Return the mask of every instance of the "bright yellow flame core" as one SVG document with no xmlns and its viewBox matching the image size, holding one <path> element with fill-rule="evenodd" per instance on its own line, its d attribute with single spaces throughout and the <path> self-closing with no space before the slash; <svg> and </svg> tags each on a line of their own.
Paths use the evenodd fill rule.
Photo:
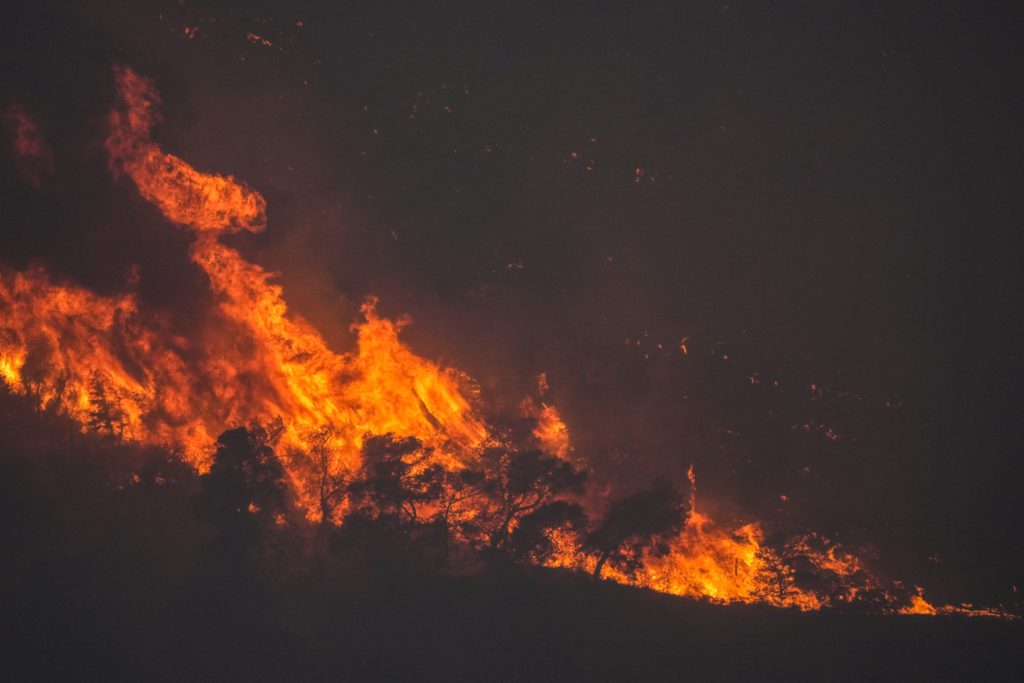
<svg viewBox="0 0 1024 683">
<path fill-rule="evenodd" d="M 463 457 L 473 457 L 489 435 L 475 409 L 476 389 L 467 376 L 414 355 L 399 339 L 400 324 L 377 316 L 373 300 L 362 306 L 362 321 L 355 325 L 357 348 L 349 354 L 333 353 L 317 330 L 299 316 L 290 315 L 280 286 L 271 282 L 272 275 L 217 240 L 220 234 L 239 230 L 260 231 L 265 225 L 265 202 L 259 194 L 234 178 L 201 173 L 179 158 L 161 151 L 148 135 L 157 118 L 158 96 L 149 81 L 128 69 L 116 69 L 119 103 L 110 115 L 107 145 L 112 169 L 129 177 L 142 195 L 173 222 L 195 232 L 191 258 L 208 275 L 219 309 L 196 344 L 174 334 L 164 319 L 140 315 L 133 294 L 105 298 L 77 286 L 55 283 L 40 269 L 0 279 L 0 375 L 13 390 L 34 395 L 43 407 L 57 407 L 85 425 L 103 423 L 120 438 L 180 448 L 185 458 L 203 472 L 209 465 L 214 438 L 225 429 L 254 420 L 282 419 L 285 429 L 277 446 L 300 500 L 311 516 L 319 514 L 312 495 L 316 478 L 299 460 L 308 433 L 331 425 L 331 474 L 357 467 L 363 435 L 392 432 L 419 438 L 446 467 L 461 467 Z"/>
<path fill-rule="evenodd" d="M 814 593 L 787 586 L 783 591 L 775 585 L 772 562 L 777 559 L 772 551 L 764 545 L 762 529 L 756 522 L 733 528 L 721 528 L 706 514 L 697 509 L 692 495 L 690 512 L 681 532 L 670 540 L 663 552 L 645 551 L 634 574 L 607 567 L 602 575 L 620 583 L 644 587 L 674 595 L 704 599 L 719 603 L 745 603 L 764 602 L 782 607 L 796 607 L 802 610 L 820 609 L 825 603 Z M 596 563 L 595 557 L 581 551 L 574 538 L 567 534 L 556 535 L 557 550 L 549 565 L 593 571 Z M 690 470 L 691 482 L 696 482 Z M 786 569 L 779 564 L 779 571 Z"/>
<path fill-rule="evenodd" d="M 201 473 L 209 468 L 214 440 L 223 430 L 252 421 L 284 421 L 278 449 L 299 501 L 311 519 L 319 517 L 316 494 L 319 477 L 300 456 L 310 435 L 329 426 L 330 474 L 357 469 L 365 435 L 389 433 L 417 437 L 432 453 L 433 461 L 458 470 L 492 439 L 475 407 L 478 390 L 468 376 L 417 356 L 398 339 L 402 324 L 377 316 L 373 299 L 362 306 L 355 351 L 335 354 L 312 324 L 288 312 L 281 287 L 271 281 L 272 275 L 217 240 L 220 233 L 264 230 L 267 206 L 262 196 L 234 177 L 200 173 L 180 158 L 162 151 L 149 136 L 158 119 L 159 97 L 150 81 L 127 68 L 116 69 L 119 105 L 110 113 L 107 146 L 113 171 L 131 178 L 142 197 L 156 206 L 168 220 L 196 233 L 190 257 L 208 276 L 217 301 L 217 314 L 195 342 L 175 333 L 165 317 L 140 312 L 133 293 L 104 297 L 72 284 L 54 282 L 41 268 L 0 277 L 0 378 L 14 391 L 33 396 L 41 407 L 58 409 L 92 429 L 103 428 L 126 440 L 177 448 Z M 690 468 L 691 511 L 685 525 L 663 552 L 646 551 L 637 572 L 630 574 L 608 567 L 604 575 L 619 582 L 722 603 L 759 601 L 806 610 L 822 608 L 828 600 L 779 581 L 789 569 L 763 542 L 762 528 L 756 522 L 725 529 L 696 507 L 694 471 Z M 526 400 L 522 406 L 523 415 L 537 419 L 534 435 L 545 450 L 566 458 L 571 450 L 568 430 L 555 406 Z M 833 546 L 818 552 L 807 546 L 800 549 L 816 567 L 842 577 L 865 573 L 858 558 Z M 582 551 L 573 535 L 556 530 L 553 539 L 557 550 L 547 564 L 593 571 L 596 559 Z M 1009 616 L 997 609 L 931 606 L 920 591 L 900 613 Z"/>
</svg>

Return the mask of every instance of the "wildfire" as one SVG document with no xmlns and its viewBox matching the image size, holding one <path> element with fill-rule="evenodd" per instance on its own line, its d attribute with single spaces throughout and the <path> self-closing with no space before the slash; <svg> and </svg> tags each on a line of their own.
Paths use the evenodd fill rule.
<svg viewBox="0 0 1024 683">
<path fill-rule="evenodd" d="M 556 407 L 542 402 L 538 403 L 528 396 L 520 405 L 522 416 L 536 419 L 536 424 L 533 433 L 544 450 L 562 458 L 568 457 L 571 449 L 569 431 Z"/>
<path fill-rule="evenodd" d="M 910 604 L 898 610 L 900 614 L 935 615 L 938 613 L 935 607 L 924 598 L 923 589 L 916 587 L 916 592 L 911 598 Z"/>
<path fill-rule="evenodd" d="M 107 433 L 118 438 L 173 448 L 201 472 L 208 470 L 216 437 L 227 429 L 254 421 L 281 425 L 276 448 L 302 508 L 312 521 L 322 516 L 317 487 L 330 478 L 359 470 L 364 439 L 370 435 L 393 434 L 417 439 L 432 463 L 454 471 L 476 462 L 483 448 L 496 441 L 477 409 L 477 385 L 464 374 L 415 355 L 398 337 L 408 320 L 394 321 L 378 316 L 375 298 L 362 305 L 361 320 L 353 325 L 357 346 L 347 354 L 333 351 L 312 324 L 288 310 L 283 290 L 270 273 L 219 241 L 222 234 L 263 231 L 267 224 L 267 203 L 257 191 L 233 177 L 201 172 L 158 146 L 149 135 L 159 120 L 160 99 L 151 81 L 127 68 L 115 69 L 118 100 L 108 118 L 107 150 L 112 173 L 125 178 L 169 221 L 193 234 L 190 258 L 207 276 L 217 307 L 196 339 L 178 334 L 167 316 L 141 310 L 133 291 L 107 297 L 53 278 L 40 268 L 0 276 L 0 376 L 11 390 L 33 397 L 41 408 L 61 411 L 81 423 L 83 429 Z M 681 530 L 666 542 L 644 549 L 633 572 L 609 567 L 604 576 L 623 583 L 721 603 L 757 602 L 811 611 L 880 587 L 857 556 L 817 535 L 802 536 L 777 549 L 767 545 L 762 525 L 754 521 L 731 528 L 717 523 L 697 502 L 695 473 L 691 466 L 689 511 Z M 528 397 L 520 406 L 522 415 L 536 420 L 533 435 L 543 450 L 565 460 L 571 453 L 569 430 L 555 406 Z M 545 564 L 594 571 L 598 560 L 582 548 L 578 535 L 557 528 L 550 539 L 556 549 Z M 989 614 L 984 608 L 931 606 L 920 589 L 899 612 L 907 614 Z M 801 562 L 829 578 L 834 589 L 823 591 L 798 585 L 795 568 Z M 537 378 L 540 397 L 548 391 L 547 376 Z M 685 336 L 679 350 L 688 353 Z"/>
<path fill-rule="evenodd" d="M 734 528 L 720 526 L 696 505 L 696 477 L 692 465 L 687 472 L 690 485 L 690 507 L 683 529 L 663 547 L 645 550 L 637 572 L 629 573 L 610 568 L 605 575 L 620 583 L 644 587 L 679 596 L 703 599 L 722 604 L 763 602 L 781 607 L 794 607 L 804 610 L 816 610 L 828 604 L 828 599 L 793 585 L 791 578 L 793 571 L 774 551 L 765 545 L 761 526 L 756 523 L 747 523 Z M 571 567 L 593 572 L 596 560 L 583 552 L 567 537 L 560 537 L 559 550 L 551 561 L 552 566 Z"/>
<path fill-rule="evenodd" d="M 915 587 L 916 592 L 911 598 L 910 604 L 898 609 L 897 613 L 905 615 L 924 615 L 928 616 L 943 615 L 957 615 L 971 617 L 992 617 L 1013 620 L 1019 619 L 1019 615 L 997 607 L 977 607 L 969 603 L 964 603 L 960 605 L 943 605 L 937 607 L 924 598 L 924 590 L 920 587 Z"/>
<path fill-rule="evenodd" d="M 41 406 L 58 408 L 83 424 L 129 440 L 175 447 L 201 472 L 208 468 L 215 437 L 225 429 L 252 421 L 282 420 L 285 429 L 278 447 L 301 503 L 314 518 L 318 513 L 311 495 L 316 477 L 301 459 L 307 434 L 331 426 L 329 466 L 332 474 L 357 468 L 363 435 L 392 432 L 417 437 L 443 465 L 454 468 L 483 444 L 489 434 L 474 408 L 476 388 L 466 375 L 416 356 L 398 338 L 404 324 L 377 316 L 373 299 L 362 307 L 363 320 L 355 325 L 357 348 L 347 355 L 333 352 L 316 329 L 289 311 L 281 288 L 268 272 L 217 241 L 221 233 L 264 230 L 267 206 L 262 196 L 235 178 L 199 172 L 180 158 L 162 151 L 148 136 L 158 120 L 159 97 L 149 80 L 123 67 L 115 72 L 119 102 L 109 116 L 108 150 L 112 170 L 131 179 L 141 196 L 156 206 L 168 220 L 196 234 L 190 257 L 208 276 L 219 307 L 213 321 L 194 342 L 175 334 L 160 317 L 141 314 L 133 293 L 105 298 L 73 285 L 55 283 L 40 269 L 0 279 L 0 372 L 11 389 L 37 397 Z"/>
<path fill-rule="evenodd" d="M 129 175 L 143 197 L 157 206 L 168 220 L 196 232 L 191 257 L 208 275 L 227 329 L 211 330 L 218 353 L 208 359 L 204 369 L 221 402 L 232 407 L 234 419 L 283 420 L 286 429 L 283 444 L 287 467 L 295 451 L 304 448 L 303 435 L 329 425 L 333 435 L 331 469 L 356 468 L 363 435 L 393 432 L 418 437 L 447 466 L 458 466 L 458 454 L 480 447 L 488 433 L 472 407 L 473 387 L 466 376 L 417 357 L 397 339 L 402 324 L 377 317 L 373 300 L 362 307 L 364 322 L 355 326 L 358 340 L 356 353 L 344 355 L 331 351 L 317 330 L 299 316 L 289 315 L 281 287 L 271 282 L 272 275 L 216 240 L 220 233 L 241 230 L 259 231 L 265 227 L 265 202 L 259 194 L 233 178 L 200 173 L 179 158 L 161 151 L 149 137 L 159 99 L 151 82 L 124 68 L 116 71 L 120 105 L 111 113 L 108 143 L 112 167 Z M 288 470 L 301 492 L 308 489 L 297 465 Z M 250 387 L 248 393 L 238 393 L 238 386 Z M 243 349 L 238 341 L 239 333 L 246 342 Z"/>
<path fill-rule="evenodd" d="M 108 119 L 109 131 L 106 143 L 112 171 L 125 173 L 132 179 L 142 197 L 156 205 L 169 221 L 200 231 L 262 231 L 266 224 L 266 203 L 261 195 L 232 177 L 201 173 L 180 158 L 163 152 L 150 138 L 151 128 L 160 122 L 160 98 L 150 81 L 128 68 L 115 67 L 115 76 L 120 104 L 111 111 Z"/>
</svg>

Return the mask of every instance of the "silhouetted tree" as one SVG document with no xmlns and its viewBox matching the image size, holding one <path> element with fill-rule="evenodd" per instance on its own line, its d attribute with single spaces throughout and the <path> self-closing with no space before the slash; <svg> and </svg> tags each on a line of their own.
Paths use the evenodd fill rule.
<svg viewBox="0 0 1024 683">
<path fill-rule="evenodd" d="M 489 536 L 489 546 L 492 551 L 509 552 L 510 531 L 520 523 L 525 516 L 538 510 L 561 495 L 582 493 L 587 474 L 566 461 L 536 449 L 518 450 L 514 448 L 500 447 L 485 450 L 482 460 L 486 477 L 485 490 L 495 503 L 496 508 Z M 531 523 L 538 524 L 545 518 L 554 521 L 555 517 L 540 515 Z"/>
<path fill-rule="evenodd" d="M 552 537 L 554 530 L 561 529 L 575 536 L 586 528 L 586 516 L 580 505 L 562 500 L 557 500 L 538 507 L 521 517 L 509 537 L 508 549 L 511 556 L 518 560 L 527 559 L 540 564 L 552 556 L 557 549 Z"/>
<path fill-rule="evenodd" d="M 891 598 L 890 590 L 873 590 L 878 587 L 861 562 L 866 555 L 863 551 L 855 557 L 826 537 L 811 533 L 793 537 L 782 545 L 778 553 L 785 565 L 784 574 L 779 584 L 791 593 L 803 591 L 826 597 L 834 607 L 841 606 L 881 610 Z M 911 599 L 909 589 L 906 594 L 906 600 Z"/>
<path fill-rule="evenodd" d="M 367 438 L 362 449 L 362 462 L 358 477 L 348 487 L 352 511 L 350 515 L 377 522 L 381 531 L 397 531 L 420 522 L 420 506 L 437 501 L 441 495 L 444 482 L 442 466 L 426 464 L 431 454 L 415 437 L 399 438 L 390 433 Z"/>
<path fill-rule="evenodd" d="M 659 539 L 677 532 L 683 523 L 687 512 L 685 499 L 679 490 L 663 479 L 657 479 L 650 488 L 639 491 L 611 503 L 602 521 L 587 537 L 584 545 L 598 556 L 593 575 L 598 579 L 605 564 L 609 562 L 626 571 L 634 571 L 644 548 L 656 543 Z"/>
<path fill-rule="evenodd" d="M 476 518 L 476 511 L 471 508 L 470 502 L 479 499 L 483 494 L 483 487 L 486 481 L 484 472 L 478 469 L 467 468 L 454 472 L 446 469 L 442 473 L 443 480 L 434 521 L 440 531 L 443 557 L 447 558 L 453 533 L 457 533 L 465 538 L 477 535 L 479 528 Z"/>
<path fill-rule="evenodd" d="M 285 471 L 270 445 L 281 432 L 281 423 L 272 423 L 266 427 L 254 423 L 247 428 L 238 428 L 224 432 L 217 440 L 218 447 L 210 471 L 200 478 L 200 490 L 197 497 L 197 508 L 200 518 L 218 527 L 222 549 L 236 561 L 240 561 L 248 550 L 258 542 L 264 529 L 281 521 L 289 510 L 288 488 L 284 479 Z"/>
<path fill-rule="evenodd" d="M 781 605 L 792 595 L 796 592 L 793 567 L 786 561 L 785 547 L 781 553 L 766 545 L 758 551 L 757 556 L 760 561 L 757 578 L 757 583 L 760 587 L 758 596 L 769 602 Z"/>
<path fill-rule="evenodd" d="M 90 407 L 88 421 L 88 426 L 93 430 L 99 432 L 106 432 L 110 437 L 119 436 L 123 430 L 123 422 L 124 416 L 116 402 L 110 396 L 105 383 L 101 374 L 97 372 L 90 377 L 89 392 Z"/>
<path fill-rule="evenodd" d="M 43 396 L 47 391 L 50 376 L 56 365 L 57 351 L 52 340 L 48 337 L 41 336 L 31 345 L 20 369 L 20 376 L 27 394 L 33 398 L 33 407 L 36 412 L 42 409 L 41 400 Z"/>
<path fill-rule="evenodd" d="M 306 459 L 313 467 L 316 475 L 317 487 L 316 491 L 321 515 L 321 527 L 331 523 L 334 515 L 334 511 L 344 498 L 347 484 L 344 476 L 331 470 L 331 454 L 330 443 L 335 434 L 334 428 L 328 425 L 314 431 L 307 435 L 306 440 L 307 444 Z"/>
</svg>

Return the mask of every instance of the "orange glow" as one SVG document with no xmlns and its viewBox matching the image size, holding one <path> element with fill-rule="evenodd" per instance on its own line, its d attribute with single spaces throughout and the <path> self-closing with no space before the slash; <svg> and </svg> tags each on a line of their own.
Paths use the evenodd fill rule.
<svg viewBox="0 0 1024 683">
<path fill-rule="evenodd" d="M 691 464 L 687 472 L 690 488 L 690 510 L 685 526 L 677 538 L 671 541 L 667 554 L 647 556 L 636 580 L 637 584 L 676 595 L 706 598 L 714 602 L 768 602 L 777 606 L 796 607 L 804 610 L 819 609 L 823 603 L 816 595 L 788 586 L 776 589 L 772 570 L 782 573 L 788 571 L 774 553 L 763 545 L 763 531 L 758 523 L 747 523 L 732 529 L 721 527 L 707 514 L 699 510 L 697 503 L 695 470 Z"/>
<path fill-rule="evenodd" d="M 117 67 L 115 73 L 119 102 L 108 117 L 109 131 L 106 143 L 112 170 L 127 174 L 134 182 L 141 196 L 157 206 L 168 220 L 195 230 L 230 231 L 249 230 L 257 233 L 266 227 L 266 204 L 262 196 L 232 177 L 200 173 L 180 158 L 163 152 L 150 138 L 151 128 L 160 122 L 160 99 L 150 81 L 130 69 Z"/>
<path fill-rule="evenodd" d="M 272 275 L 217 240 L 221 233 L 265 228 L 266 203 L 258 193 L 232 177 L 202 173 L 174 155 L 164 153 L 148 136 L 158 117 L 159 98 L 150 81 L 123 67 L 115 72 L 119 101 L 110 115 L 107 143 L 112 170 L 127 177 L 168 220 L 195 233 L 191 258 L 207 275 L 217 300 L 217 313 L 196 342 L 179 338 L 159 320 L 140 315 L 133 295 L 103 298 L 77 286 L 55 283 L 39 270 L 0 279 L 0 374 L 12 390 L 37 397 L 41 406 L 58 408 L 90 428 L 107 425 L 113 436 L 176 448 L 202 472 L 208 467 L 215 437 L 225 429 L 254 420 L 282 419 L 285 427 L 277 448 L 300 499 L 312 519 L 320 513 L 311 496 L 318 478 L 305 457 L 305 436 L 330 425 L 331 474 L 357 467 L 363 436 L 390 432 L 418 437 L 446 467 L 458 467 L 484 443 L 489 434 L 475 410 L 476 388 L 467 376 L 414 355 L 398 338 L 403 325 L 377 316 L 373 299 L 362 307 L 362 321 L 354 325 L 357 349 L 344 355 L 332 351 L 315 328 L 288 310 L 281 287 L 272 282 Z"/>
<path fill-rule="evenodd" d="M 901 608 L 897 611 L 901 614 L 934 615 L 938 613 L 935 607 L 924 598 L 923 589 L 916 587 L 916 594 L 911 597 L 911 601 L 909 605 Z"/>
<path fill-rule="evenodd" d="M 379 317 L 374 297 L 361 306 L 361 319 L 353 325 L 356 347 L 345 354 L 331 350 L 317 328 L 288 309 L 283 289 L 269 272 L 219 241 L 222 234 L 266 229 L 267 203 L 257 191 L 233 177 L 201 172 L 158 146 L 149 135 L 159 120 L 160 99 L 150 81 L 125 67 L 115 71 L 118 100 L 108 118 L 107 148 L 112 172 L 127 179 L 169 221 L 193 234 L 190 257 L 208 278 L 216 306 L 197 338 L 182 337 L 163 314 L 141 311 L 133 292 L 104 297 L 74 284 L 58 281 L 39 269 L 0 275 L 0 377 L 12 391 L 33 397 L 40 408 L 63 412 L 89 430 L 126 440 L 172 448 L 201 473 L 209 469 L 215 438 L 225 430 L 251 421 L 280 422 L 282 430 L 275 447 L 302 508 L 312 521 L 321 516 L 318 486 L 329 476 L 351 474 L 360 467 L 360 450 L 367 435 L 391 434 L 419 439 L 432 463 L 454 471 L 474 462 L 483 448 L 495 442 L 478 409 L 478 388 L 467 375 L 416 355 L 399 338 L 408 321 Z M 608 568 L 603 575 L 621 583 L 721 603 L 760 603 L 810 610 L 854 599 L 859 592 L 879 587 L 859 558 L 819 535 L 807 534 L 776 550 L 768 545 L 759 522 L 722 526 L 697 504 L 695 470 L 689 467 L 690 510 L 682 530 L 657 550 L 645 550 L 635 574 Z M 543 450 L 565 459 L 572 455 L 569 429 L 555 406 L 528 397 L 519 405 L 522 416 L 537 421 L 532 433 Z M 592 571 L 598 559 L 582 550 L 577 535 L 558 529 L 551 536 L 556 550 L 548 565 Z M 932 606 L 919 591 L 899 613 L 1006 616 L 984 608 Z M 828 593 L 796 586 L 793 557 L 799 556 L 839 588 Z M 540 397 L 550 390 L 544 373 L 536 379 Z M 327 458 L 312 457 L 313 443 Z M 687 337 L 682 338 L 679 350 L 687 355 Z"/>
<path fill-rule="evenodd" d="M 15 103 L 8 107 L 4 113 L 4 118 L 12 150 L 17 161 L 20 174 L 25 181 L 37 188 L 41 187 L 44 178 L 54 172 L 54 159 L 52 150 L 46 140 L 41 127 L 37 120 L 21 104 Z"/>
<path fill-rule="evenodd" d="M 690 484 L 690 510 L 684 526 L 662 552 L 646 551 L 637 572 L 629 574 L 608 567 L 606 577 L 621 583 L 649 588 L 657 591 L 719 603 L 765 603 L 780 607 L 791 607 L 806 611 L 820 609 L 839 600 L 849 601 L 860 590 L 876 587 L 876 580 L 865 571 L 856 557 L 819 536 L 802 537 L 786 546 L 785 555 L 798 554 L 806 558 L 823 577 L 835 576 L 843 591 L 839 594 L 818 592 L 795 585 L 793 562 L 766 545 L 761 525 L 754 522 L 731 527 L 720 525 L 697 505 L 695 471 L 691 465 L 687 473 Z M 553 566 L 568 567 L 592 571 L 596 560 L 585 554 L 565 535 L 557 539 L 558 554 L 549 562 Z"/>
<path fill-rule="evenodd" d="M 571 450 L 568 427 L 563 421 L 559 412 L 555 406 L 536 402 L 528 396 L 519 407 L 524 417 L 532 418 L 538 421 L 532 433 L 537 439 L 542 449 L 561 458 L 567 458 Z M 546 383 L 541 386 L 546 388 Z"/>
<path fill-rule="evenodd" d="M 35 397 L 41 408 L 58 408 L 85 425 L 92 424 L 99 430 L 121 438 L 156 443 L 180 443 L 199 438 L 209 445 L 218 432 L 209 431 L 193 410 L 201 407 L 189 399 L 188 378 L 181 354 L 187 350 L 187 343 L 168 334 L 159 318 L 143 324 L 133 294 L 105 298 L 78 287 L 54 282 L 40 269 L 0 278 L 0 375 L 12 390 Z"/>
<path fill-rule="evenodd" d="M 928 616 L 943 615 L 956 615 L 970 617 L 991 617 L 1009 620 L 1019 620 L 1019 615 L 997 607 L 977 607 L 969 603 L 964 603 L 960 605 L 946 605 L 934 606 L 924 596 L 924 590 L 920 587 L 915 587 L 916 593 L 911 598 L 910 604 L 897 610 L 898 614 L 911 615 L 924 615 Z"/>
<path fill-rule="evenodd" d="M 397 338 L 402 325 L 376 316 L 374 300 L 362 306 L 363 322 L 354 326 L 358 339 L 355 353 L 340 355 L 329 349 L 319 332 L 299 316 L 289 314 L 281 286 L 271 282 L 271 275 L 216 239 L 219 233 L 240 230 L 259 231 L 265 227 L 265 202 L 259 194 L 233 178 L 200 173 L 175 156 L 163 153 L 148 137 L 159 99 L 149 81 L 123 68 L 117 74 L 122 106 L 111 115 L 111 132 L 108 141 L 112 164 L 130 177 L 144 197 L 157 206 L 169 221 L 197 231 L 191 258 L 208 274 L 225 327 L 208 332 L 217 351 L 203 367 L 220 403 L 231 408 L 231 421 L 284 419 L 285 431 L 279 451 L 302 499 L 313 515 L 314 508 L 304 494 L 310 487 L 302 467 L 303 436 L 326 426 L 332 427 L 331 467 L 336 471 L 358 467 L 363 435 L 389 433 L 417 436 L 446 466 L 457 467 L 460 453 L 471 453 L 484 442 L 488 433 L 472 407 L 475 388 L 463 374 L 440 367 L 411 353 Z"/>
</svg>

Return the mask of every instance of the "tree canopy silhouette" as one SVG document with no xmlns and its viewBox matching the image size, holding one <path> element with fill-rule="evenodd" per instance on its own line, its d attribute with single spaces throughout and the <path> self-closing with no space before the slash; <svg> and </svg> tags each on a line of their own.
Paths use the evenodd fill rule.
<svg viewBox="0 0 1024 683">
<path fill-rule="evenodd" d="M 319 506 L 320 522 L 322 528 L 331 524 L 334 520 L 335 511 L 345 498 L 348 482 L 343 474 L 332 470 L 332 452 L 330 444 L 336 433 L 334 427 L 327 425 L 309 432 L 305 437 L 306 450 L 298 453 L 300 462 L 304 462 L 306 466 L 312 469 L 316 486 L 314 493 Z"/>
<path fill-rule="evenodd" d="M 597 555 L 597 561 L 593 573 L 598 579 L 607 562 L 626 572 L 635 571 L 643 550 L 661 538 L 677 532 L 683 523 L 687 513 L 685 499 L 680 491 L 666 480 L 656 479 L 652 486 L 615 501 L 610 504 L 604 517 L 585 539 L 585 546 Z"/>
<path fill-rule="evenodd" d="M 482 461 L 486 478 L 485 491 L 494 502 L 493 520 L 489 535 L 489 546 L 492 551 L 508 553 L 514 550 L 510 545 L 512 530 L 521 525 L 529 514 L 528 530 L 521 532 L 518 541 L 521 554 L 538 546 L 537 535 L 547 529 L 563 524 L 581 515 L 582 511 L 565 505 L 544 509 L 550 503 L 554 503 L 558 496 L 582 494 L 588 473 L 578 469 L 569 462 L 537 449 L 521 450 L 509 447 L 496 447 L 485 450 Z"/>
<path fill-rule="evenodd" d="M 281 427 L 278 423 L 265 426 L 253 424 L 224 432 L 218 439 L 214 460 L 209 472 L 200 477 L 200 489 L 197 495 L 197 511 L 200 518 L 218 528 L 222 550 L 238 559 L 251 547 L 258 542 L 263 528 L 281 521 L 290 510 L 289 490 L 286 482 L 284 469 L 270 445 L 280 433 Z"/>
<path fill-rule="evenodd" d="M 557 500 L 540 506 L 522 516 L 509 536 L 508 549 L 510 556 L 517 560 L 528 560 L 541 565 L 557 551 L 553 536 L 554 530 L 562 530 L 577 537 L 586 527 L 586 515 L 580 505 L 563 500 Z"/>
<path fill-rule="evenodd" d="M 432 452 L 423 448 L 421 442 L 413 437 L 399 438 L 390 433 L 368 437 L 365 441 L 362 450 L 362 462 L 358 475 L 348 488 L 351 511 L 347 518 L 358 517 L 375 521 L 382 531 L 397 531 L 421 522 L 421 506 L 437 501 L 442 495 L 444 470 L 440 465 L 426 463 Z"/>
</svg>

